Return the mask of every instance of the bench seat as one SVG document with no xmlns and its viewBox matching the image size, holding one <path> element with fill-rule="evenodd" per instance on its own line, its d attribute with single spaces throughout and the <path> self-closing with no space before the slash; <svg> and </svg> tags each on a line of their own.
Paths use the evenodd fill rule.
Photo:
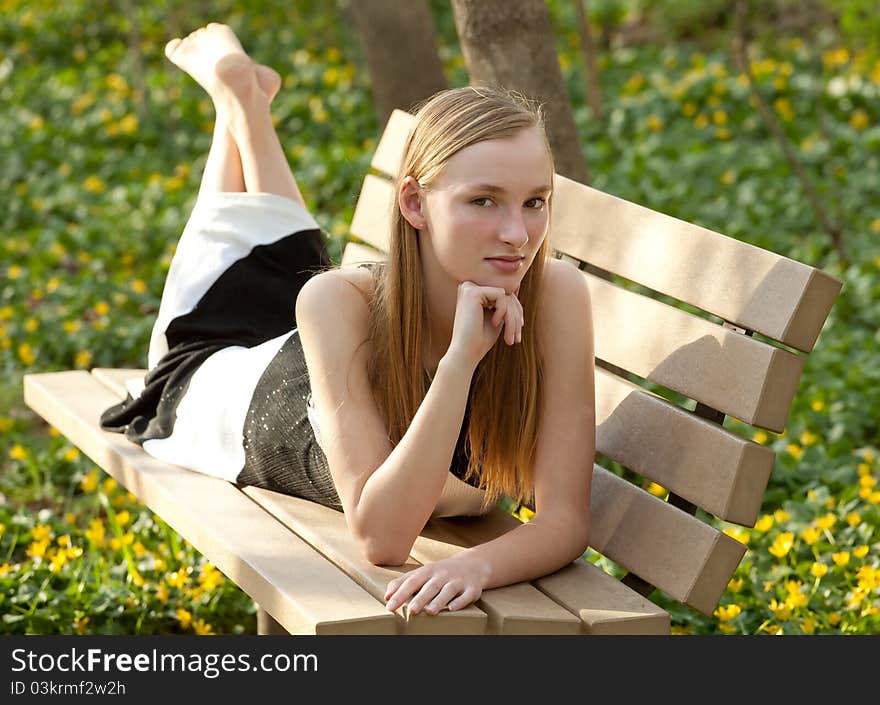
<svg viewBox="0 0 880 705">
<path fill-rule="evenodd" d="M 582 558 L 544 579 L 484 591 L 477 603 L 461 610 L 407 618 L 405 604 L 394 615 L 384 608 L 383 594 L 389 580 L 424 563 L 439 560 L 476 543 L 518 520 L 496 508 L 484 521 L 460 521 L 456 518 L 432 519 L 416 542 L 406 565 L 397 567 L 375 566 L 361 556 L 349 534 L 344 515 L 319 504 L 256 487 L 244 487 L 159 461 L 118 434 L 99 429 L 100 412 L 125 397 L 125 380 L 144 376 L 145 370 L 119 369 L 33 373 L 24 377 L 25 403 L 160 517 L 257 602 L 260 609 L 258 622 L 260 633 L 341 634 L 669 634 L 669 613 Z"/>
</svg>

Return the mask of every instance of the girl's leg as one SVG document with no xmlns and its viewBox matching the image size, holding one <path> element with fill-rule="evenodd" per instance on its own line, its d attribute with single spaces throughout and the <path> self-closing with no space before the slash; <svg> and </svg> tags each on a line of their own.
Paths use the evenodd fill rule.
<svg viewBox="0 0 880 705">
<path fill-rule="evenodd" d="M 215 121 L 212 143 L 202 176 L 199 195 L 212 192 L 242 192 L 247 190 L 239 151 L 234 138 L 229 131 L 227 121 L 222 115 L 218 115 Z M 280 76 L 270 67 L 257 65 L 256 70 L 258 85 L 271 101 L 277 93 L 281 84 Z"/>
<path fill-rule="evenodd" d="M 166 47 L 166 55 L 204 87 L 211 97 L 217 110 L 217 120 L 226 124 L 237 148 L 245 187 L 249 192 L 268 192 L 288 197 L 305 205 L 274 128 L 270 112 L 270 96 L 261 88 L 258 67 L 247 55 L 229 26 L 213 23 L 192 33 L 182 40 L 174 38 Z M 205 188 L 232 183 L 240 187 L 240 182 L 235 181 L 237 170 L 232 151 L 221 134 L 215 170 L 213 163 Z"/>
</svg>

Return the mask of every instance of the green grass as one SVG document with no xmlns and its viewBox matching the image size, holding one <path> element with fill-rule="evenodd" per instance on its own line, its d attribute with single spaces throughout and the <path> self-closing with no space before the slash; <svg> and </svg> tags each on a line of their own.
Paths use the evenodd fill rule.
<svg viewBox="0 0 880 705">
<path fill-rule="evenodd" d="M 211 106 L 196 84 L 169 65 L 161 51 L 170 33 L 167 2 L 138 7 L 134 18 L 92 3 L 6 0 L 0 14 L 1 190 L 10 195 L 0 216 L 0 371 L 0 633 L 254 633 L 254 604 L 191 547 L 26 409 L 21 398 L 22 373 L 103 366 L 145 366 L 147 342 L 175 241 L 193 203 L 211 134 Z M 823 199 L 844 228 L 848 258 L 843 262 L 816 221 L 798 182 L 751 104 L 743 81 L 723 50 L 679 42 L 607 50 L 599 56 L 608 120 L 593 121 L 583 97 L 577 39 L 566 4 L 552 3 L 560 57 L 595 187 L 823 269 L 844 280 L 844 288 L 808 361 L 784 433 L 755 436 L 778 453 L 761 521 L 751 530 L 716 522 L 749 547 L 716 615 L 707 619 L 657 597 L 672 612 L 677 633 L 870 633 L 878 631 L 880 493 L 876 487 L 880 406 L 880 248 L 880 205 L 876 197 L 880 128 L 880 65 L 835 40 L 784 39 L 754 53 L 753 71 Z M 295 12 L 269 2 L 224 2 L 213 17 L 179 14 L 181 32 L 215 18 L 230 22 L 254 57 L 277 68 L 286 79 L 275 105 L 279 133 L 310 209 L 329 235 L 334 259 L 341 253 L 359 187 L 378 136 L 364 64 L 348 31 L 321 3 L 297 3 Z M 467 82 L 446 3 L 433 2 L 442 57 L 451 86 Z M 139 24 L 142 77 L 127 46 L 131 20 Z M 751 437 L 755 431 L 729 418 L 726 428 Z"/>
</svg>

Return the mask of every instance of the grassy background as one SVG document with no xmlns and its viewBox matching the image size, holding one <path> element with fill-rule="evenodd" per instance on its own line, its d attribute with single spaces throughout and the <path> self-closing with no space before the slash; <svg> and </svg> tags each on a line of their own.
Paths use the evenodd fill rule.
<svg viewBox="0 0 880 705">
<path fill-rule="evenodd" d="M 182 9 L 171 3 L 2 1 L 0 17 L 0 188 L 7 196 L 0 218 L 0 610 L 0 633 L 254 633 L 254 607 L 250 599 L 162 522 L 23 406 L 20 379 L 27 372 L 102 366 L 145 366 L 147 343 L 173 248 L 194 200 L 213 128 L 211 103 L 194 82 L 164 60 L 165 41 L 214 19 L 231 24 L 253 57 L 280 70 L 285 84 L 275 103 L 276 126 L 310 209 L 331 238 L 331 255 L 338 260 L 364 173 L 381 128 L 373 114 L 365 64 L 355 39 L 328 3 L 219 2 Z M 752 46 L 752 71 L 827 206 L 844 228 L 848 258 L 843 261 L 819 226 L 798 183 L 749 99 L 748 88 L 728 53 L 729 30 L 713 3 L 592 2 L 593 18 L 609 29 L 599 57 L 607 120 L 593 121 L 583 94 L 582 65 L 572 3 L 550 2 L 559 54 L 595 187 L 826 270 L 845 284 L 807 365 L 783 434 L 758 433 L 730 418 L 725 426 L 778 451 L 762 517 L 753 530 L 718 524 L 749 547 L 716 615 L 706 619 L 656 596 L 673 614 L 676 633 L 872 633 L 880 626 L 877 462 L 880 409 L 880 202 L 877 197 L 880 61 L 829 25 L 794 31 L 762 26 L 763 40 Z M 447 2 L 430 0 L 449 85 L 465 85 L 468 81 Z"/>
</svg>

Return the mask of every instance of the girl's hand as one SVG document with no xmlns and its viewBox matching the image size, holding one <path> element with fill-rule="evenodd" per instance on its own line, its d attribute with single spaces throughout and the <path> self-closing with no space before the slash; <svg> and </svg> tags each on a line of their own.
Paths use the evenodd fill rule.
<svg viewBox="0 0 880 705">
<path fill-rule="evenodd" d="M 435 615 L 444 609 L 455 610 L 461 609 L 475 602 L 480 596 L 488 578 L 486 566 L 474 562 L 465 552 L 454 557 L 428 564 L 404 574 L 389 582 L 385 594 L 386 606 L 389 611 L 393 611 L 409 600 L 407 619 L 423 610 L 426 614 Z"/>
<path fill-rule="evenodd" d="M 518 288 L 511 294 L 507 294 L 503 288 L 481 286 L 465 280 L 458 287 L 457 301 L 453 331 L 449 352 L 462 356 L 465 361 L 475 367 L 496 342 L 503 327 L 505 341 L 509 346 L 521 342 L 524 319 L 523 309 L 517 297 Z"/>
</svg>

